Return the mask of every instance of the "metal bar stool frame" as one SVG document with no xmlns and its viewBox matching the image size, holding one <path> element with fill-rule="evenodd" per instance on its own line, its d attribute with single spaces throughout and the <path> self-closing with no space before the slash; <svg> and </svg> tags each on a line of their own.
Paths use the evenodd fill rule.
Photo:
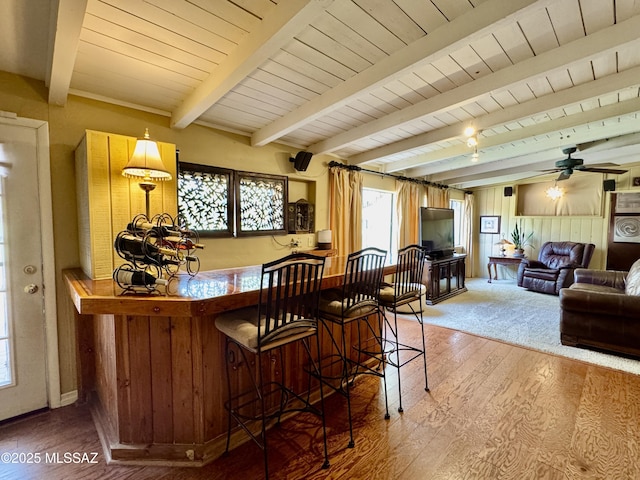
<svg viewBox="0 0 640 480">
<path fill-rule="evenodd" d="M 429 392 L 427 371 L 426 352 L 426 342 L 424 332 L 423 309 L 423 297 L 427 288 L 421 283 L 425 264 L 425 252 L 419 245 L 410 245 L 399 250 L 393 284 L 384 283 L 380 291 L 380 304 L 384 312 L 385 321 L 387 328 L 391 333 L 392 338 L 387 340 L 392 344 L 386 361 L 397 369 L 398 379 L 399 401 L 398 411 L 403 413 L 402 398 L 402 390 L 400 368 L 418 358 L 422 357 L 425 377 L 425 391 Z M 422 342 L 420 347 L 399 342 L 400 335 L 397 318 L 397 308 L 407 304 L 420 325 Z M 409 358 L 400 359 L 401 352 L 409 352 Z M 386 315 L 389 311 L 393 312 L 393 321 Z M 418 303 L 418 309 L 414 308 L 414 302 Z"/>
<path fill-rule="evenodd" d="M 325 376 L 321 378 L 322 382 L 337 392 L 346 397 L 350 436 L 348 447 L 352 449 L 355 445 L 354 438 L 351 405 L 351 389 L 357 376 L 361 374 L 369 374 L 383 378 L 386 411 L 384 419 L 389 419 L 386 379 L 384 364 L 384 341 L 382 336 L 384 329 L 383 316 L 378 303 L 378 297 L 387 251 L 370 247 L 348 255 L 342 287 L 323 291 L 320 302 L 320 320 L 324 327 L 323 332 L 327 334 L 333 347 L 333 353 L 322 359 Z M 360 322 L 357 329 L 357 344 L 350 346 L 358 356 L 356 361 L 350 356 L 345 333 L 345 327 L 353 322 Z M 360 324 L 366 325 L 367 338 L 363 339 Z M 362 356 L 376 363 L 375 367 L 361 361 Z M 340 374 L 332 375 L 327 373 L 331 369 L 339 370 Z M 335 335 L 332 326 L 336 326 L 340 333 Z M 369 320 L 373 315 L 376 319 L 374 324 Z"/>
<path fill-rule="evenodd" d="M 322 376 L 321 365 L 314 357 L 310 340 L 315 337 L 315 352 L 321 352 L 318 331 L 318 305 L 325 258 L 302 253 L 298 253 L 264 264 L 262 268 L 259 305 L 224 313 L 216 319 L 216 326 L 226 337 L 225 347 L 227 388 L 227 400 L 224 405 L 228 413 L 227 439 L 225 453 L 229 451 L 233 419 L 263 451 L 265 475 L 268 480 L 267 424 L 275 420 L 279 425 L 282 415 L 293 412 L 311 412 L 321 418 L 324 449 L 324 461 L 322 468 L 329 468 L 324 402 L 323 383 L 319 382 L 320 407 L 311 402 L 311 378 Z M 314 373 L 309 375 L 306 394 L 295 392 L 285 384 L 288 380 L 284 371 L 283 347 L 300 341 L 309 360 L 307 371 Z M 233 393 L 231 371 L 244 367 L 248 368 L 251 388 L 239 393 Z M 272 368 L 270 363 L 264 364 L 264 355 L 271 355 L 276 351 L 281 364 L 280 381 L 273 378 L 265 382 L 265 366 Z M 255 422 L 260 422 L 260 430 L 256 433 Z M 243 337 L 248 331 L 251 335 L 251 340 Z M 253 368 L 250 353 L 256 360 Z M 276 400 L 269 401 L 274 395 Z"/>
</svg>

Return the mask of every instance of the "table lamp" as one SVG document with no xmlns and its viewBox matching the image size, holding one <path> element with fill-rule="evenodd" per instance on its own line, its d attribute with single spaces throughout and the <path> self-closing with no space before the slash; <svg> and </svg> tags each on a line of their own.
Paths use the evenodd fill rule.
<svg viewBox="0 0 640 480">
<path fill-rule="evenodd" d="M 503 237 L 500 241 L 496 242 L 495 245 L 500 245 L 500 255 L 502 256 L 506 256 L 506 245 L 513 245 L 512 242 L 511 242 Z"/>
<path fill-rule="evenodd" d="M 169 171 L 165 168 L 161 158 L 157 143 L 150 139 L 148 128 L 146 128 L 143 139 L 138 139 L 133 153 L 127 164 L 122 171 L 122 175 L 129 178 L 141 178 L 142 180 L 139 184 L 140 188 L 145 191 L 146 216 L 150 219 L 150 213 L 149 194 L 157 185 L 152 181 L 170 181 L 172 177 Z"/>
<path fill-rule="evenodd" d="M 322 230 L 318 231 L 318 248 L 321 250 L 330 250 L 332 246 L 332 231 L 327 229 L 328 230 Z"/>
</svg>

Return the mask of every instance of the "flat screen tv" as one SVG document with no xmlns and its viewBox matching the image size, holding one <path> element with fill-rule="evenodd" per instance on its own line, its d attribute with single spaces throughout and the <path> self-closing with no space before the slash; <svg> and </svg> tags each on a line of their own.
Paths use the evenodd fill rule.
<svg viewBox="0 0 640 480">
<path fill-rule="evenodd" d="M 454 252 L 454 209 L 426 207 L 421 207 L 420 212 L 420 243 L 429 257 L 434 258 L 440 258 L 452 256 Z"/>
</svg>

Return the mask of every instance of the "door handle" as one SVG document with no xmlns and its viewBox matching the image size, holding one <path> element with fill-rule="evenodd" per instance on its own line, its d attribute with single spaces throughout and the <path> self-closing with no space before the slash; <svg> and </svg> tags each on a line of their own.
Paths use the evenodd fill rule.
<svg viewBox="0 0 640 480">
<path fill-rule="evenodd" d="M 24 292 L 28 294 L 35 294 L 39 289 L 37 285 L 35 284 L 29 284 L 24 287 Z"/>
</svg>

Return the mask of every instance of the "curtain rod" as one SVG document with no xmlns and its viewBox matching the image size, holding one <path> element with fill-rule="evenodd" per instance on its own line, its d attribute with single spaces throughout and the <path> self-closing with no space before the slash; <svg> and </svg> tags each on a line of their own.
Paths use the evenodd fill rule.
<svg viewBox="0 0 640 480">
<path fill-rule="evenodd" d="M 434 183 L 426 180 L 421 180 L 379 171 L 371 170 L 360 167 L 356 165 L 347 165 L 332 160 L 328 165 L 330 167 L 336 167 L 348 170 L 359 171 L 367 173 L 390 177 L 405 181 L 432 186 L 442 189 L 453 189 L 460 190 L 468 194 L 473 194 L 473 192 L 455 187 L 451 187 L 447 185 Z"/>
</svg>

